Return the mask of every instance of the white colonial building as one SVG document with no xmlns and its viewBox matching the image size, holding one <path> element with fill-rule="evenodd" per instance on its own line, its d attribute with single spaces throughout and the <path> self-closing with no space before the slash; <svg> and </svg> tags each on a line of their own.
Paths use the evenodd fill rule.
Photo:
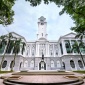
<svg viewBox="0 0 85 85">
<path fill-rule="evenodd" d="M 75 42 L 76 40 L 79 44 L 80 40 L 81 39 L 75 39 L 76 34 L 74 33 L 70 33 L 63 36 L 58 39 L 58 42 L 55 38 L 55 41 L 49 41 L 47 38 L 47 34 L 46 29 L 47 25 L 46 18 L 45 19 L 42 15 L 38 20 L 38 27 L 37 40 L 35 41 L 26 41 L 25 38 L 13 32 L 12 31 L 13 36 L 15 36 L 19 38 L 23 38 L 22 39 L 26 44 L 25 50 L 22 56 L 21 52 L 18 54 L 15 60 L 15 64 L 13 69 L 16 71 L 23 70 L 84 70 L 84 66 L 85 67 L 82 61 L 82 59 L 80 55 L 80 53 L 79 55 L 75 49 L 72 53 L 72 50 L 71 52 L 72 46 Z M 13 48 L 11 51 L 5 54 L 5 58 L 2 66 L 2 70 L 10 70 L 12 62 L 13 62 L 14 55 L 13 52 Z M 5 51 L 4 46 L 3 49 L 0 50 L 1 51 L 0 54 L 0 62 Z M 83 60 L 85 61 L 85 49 L 81 48 L 81 52 L 83 56 Z"/>
</svg>

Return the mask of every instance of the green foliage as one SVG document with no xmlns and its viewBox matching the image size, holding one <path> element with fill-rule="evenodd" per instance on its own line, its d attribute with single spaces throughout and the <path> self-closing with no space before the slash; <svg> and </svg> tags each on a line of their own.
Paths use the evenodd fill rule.
<svg viewBox="0 0 85 85">
<path fill-rule="evenodd" d="M 0 24 L 4 25 L 8 25 L 12 23 L 13 21 L 14 11 L 12 9 L 13 5 L 14 5 L 16 0 L 0 0 Z"/>
<path fill-rule="evenodd" d="M 77 53 L 79 53 L 83 51 L 80 49 L 85 49 L 85 45 L 84 42 L 80 41 L 79 43 L 75 41 L 75 42 L 72 46 L 72 51 L 77 51 Z"/>
<path fill-rule="evenodd" d="M 7 43 L 7 42 L 6 38 L 5 40 L 6 36 L 1 36 L 0 39 L 0 53 L 2 54 L 4 51 L 5 47 Z"/>
<path fill-rule="evenodd" d="M 22 42 L 22 49 L 21 52 L 23 56 L 23 53 L 25 50 L 26 43 L 24 42 Z"/>
<path fill-rule="evenodd" d="M 80 54 L 82 61 L 85 67 L 85 63 L 82 55 L 82 50 L 81 49 L 82 47 L 85 51 L 85 46 L 83 42 L 81 40 L 80 43 L 75 42 L 72 46 L 72 51 L 75 51 Z"/>
<path fill-rule="evenodd" d="M 6 49 L 6 53 L 11 53 L 11 49 L 13 48 L 13 43 L 15 42 L 11 39 L 13 39 L 13 37 L 12 33 L 9 33 L 6 37 L 7 43 L 8 41 Z"/>
<path fill-rule="evenodd" d="M 77 53 L 81 53 L 80 52 L 79 46 L 77 42 L 75 42 L 72 46 L 72 51 L 77 51 Z"/>
<path fill-rule="evenodd" d="M 8 43 L 6 51 L 6 53 L 11 53 L 12 48 L 13 50 L 14 40 L 9 40 Z"/>
<path fill-rule="evenodd" d="M 21 38 L 19 39 L 13 40 L 15 41 L 14 46 L 14 48 L 13 53 L 18 54 L 20 51 L 20 47 L 21 49 L 21 51 L 22 55 L 25 49 L 25 47 L 26 45 L 24 41 L 23 43 Z M 22 48 L 21 46 L 22 44 Z"/>
<path fill-rule="evenodd" d="M 0 49 L 2 49 L 3 45 L 6 45 L 7 43 L 6 38 L 5 40 L 6 36 L 1 36 L 0 39 L 1 40 L 0 43 Z"/>
<path fill-rule="evenodd" d="M 1 43 L 0 43 L 0 49 L 2 49 L 5 44 L 5 48 L 3 49 L 4 53 L 2 57 L 1 63 L 0 63 L 0 70 L 1 70 L 5 55 L 6 51 L 8 52 L 9 49 L 9 42 L 11 42 L 11 39 L 13 39 L 12 33 L 9 33 L 8 35 L 4 35 L 0 37 Z M 6 48 L 6 49 L 5 48 Z"/>
<path fill-rule="evenodd" d="M 11 67 L 12 67 L 11 70 L 12 72 L 15 62 L 16 55 L 20 52 L 20 47 L 21 49 L 22 55 L 25 49 L 25 45 L 26 45 L 24 41 L 23 43 L 21 38 L 17 38 L 12 35 L 12 33 L 7 34 L 9 35 L 4 35 L 0 37 L 0 51 L 2 49 L 5 44 L 5 48 L 7 48 L 2 50 L 5 50 L 2 58 L 0 66 L 0 71 L 4 60 L 5 54 L 6 53 L 11 53 L 12 48 L 13 50 L 14 55 L 15 53 L 13 63 Z M 21 47 L 22 44 L 22 49 Z"/>
<path fill-rule="evenodd" d="M 20 47 L 21 39 L 17 40 L 15 40 L 13 53 L 18 54 L 20 51 Z"/>
<path fill-rule="evenodd" d="M 0 71 L 0 74 L 5 73 L 10 73 L 14 71 Z"/>
<path fill-rule="evenodd" d="M 13 71 L 13 69 L 15 62 L 16 56 L 20 51 L 21 45 L 22 43 L 22 50 L 21 48 L 22 55 L 25 49 L 25 43 L 21 41 L 23 40 L 20 38 L 18 39 L 17 37 L 14 41 L 14 46 L 13 44 L 14 49 L 13 52 L 15 55 L 14 56 L 13 63 L 11 67 L 11 71 Z"/>
<path fill-rule="evenodd" d="M 80 73 L 84 73 L 85 75 L 85 70 L 79 70 L 77 71 L 72 71 L 75 72 Z"/>
</svg>

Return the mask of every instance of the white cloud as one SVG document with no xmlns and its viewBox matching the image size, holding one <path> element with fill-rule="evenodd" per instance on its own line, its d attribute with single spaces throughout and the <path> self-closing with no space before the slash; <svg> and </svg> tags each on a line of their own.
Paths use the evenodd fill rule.
<svg viewBox="0 0 85 85">
<path fill-rule="evenodd" d="M 0 26 L 1 32 L 0 30 L 0 35 L 3 34 L 7 33 L 7 30 L 6 32 L 5 27 L 8 31 L 12 32 L 10 31 L 13 31 L 23 36 L 28 40 L 33 40 L 37 39 L 36 33 L 37 33 L 38 26 L 37 25 L 38 18 L 41 16 L 44 16 L 46 18 L 47 22 L 47 27 L 48 39 L 53 40 L 51 39 L 56 40 L 60 37 L 60 36 L 65 34 L 71 32 L 70 27 L 74 26 L 73 22 L 69 16 L 70 15 L 63 14 L 65 15 L 59 16 L 59 12 L 60 12 L 62 8 L 63 7 L 59 8 L 53 3 L 52 3 L 48 5 L 44 5 L 43 3 L 40 5 L 36 7 L 34 7 L 30 6 L 30 3 L 29 2 L 25 2 L 25 0 L 18 0 L 13 8 L 15 12 L 14 21 L 15 22 L 11 25 L 7 27 Z"/>
</svg>

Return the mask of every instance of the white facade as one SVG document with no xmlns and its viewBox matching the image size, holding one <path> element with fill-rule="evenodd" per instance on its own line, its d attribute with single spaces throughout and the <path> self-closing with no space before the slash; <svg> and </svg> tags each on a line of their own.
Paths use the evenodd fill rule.
<svg viewBox="0 0 85 85">
<path fill-rule="evenodd" d="M 35 57 L 33 56 L 37 57 L 41 57 L 42 56 L 42 52 L 43 53 L 45 57 L 57 57 L 58 56 L 58 52 L 57 41 L 48 41 L 47 38 L 47 33 L 46 29 L 47 25 L 46 18 L 45 19 L 42 15 L 38 20 L 38 29 L 37 40 L 33 42 L 30 42 L 32 41 L 27 42 L 27 53 L 26 57 Z"/>
<path fill-rule="evenodd" d="M 72 46 L 75 41 L 79 43 L 80 39 L 75 39 L 76 34 L 74 33 L 70 33 L 61 37 L 60 37 L 58 41 L 55 38 L 55 41 L 49 41 L 47 38 L 47 33 L 46 29 L 47 25 L 46 18 L 45 19 L 42 15 L 38 20 L 38 27 L 37 40 L 35 41 L 29 41 L 27 42 L 24 37 L 21 36 L 13 32 L 12 31 L 13 36 L 15 36 L 19 38 L 23 38 L 22 39 L 26 44 L 25 50 L 22 56 L 21 52 L 20 51 L 18 55 L 17 55 L 15 63 L 14 70 L 43 70 L 41 69 L 48 70 L 80 70 L 84 69 L 85 66 L 84 65 L 82 61 L 82 59 L 80 55 L 81 54 L 79 54 L 75 51 L 71 52 Z M 4 69 L 3 67 L 2 70 L 10 70 L 10 64 L 13 59 L 14 54 L 13 53 L 13 48 L 10 53 L 6 53 L 4 61 L 7 61 L 7 65 Z M 85 61 L 85 49 L 81 49 L 81 52 L 83 56 L 83 60 Z M 0 60 L 0 62 L 2 57 L 1 56 L 3 56 L 4 52 L 0 54 Z M 42 60 L 42 55 L 44 55 L 44 60 Z M 83 41 L 85 42 L 84 38 Z"/>
</svg>

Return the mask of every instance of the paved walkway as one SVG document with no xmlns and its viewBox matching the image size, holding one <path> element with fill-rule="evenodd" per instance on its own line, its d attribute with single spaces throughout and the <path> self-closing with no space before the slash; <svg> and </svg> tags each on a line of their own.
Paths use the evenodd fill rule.
<svg viewBox="0 0 85 85">
<path fill-rule="evenodd" d="M 0 76 L 11 76 L 11 73 L 6 73 L 8 74 L 3 73 L 5 74 L 0 74 Z M 0 79 L 0 85 L 5 85 L 3 83 L 3 79 Z"/>
<path fill-rule="evenodd" d="M 53 75 L 30 75 L 28 76 L 24 76 L 20 79 L 16 81 L 22 82 L 26 82 L 35 83 L 51 83 L 60 82 L 63 81 L 61 82 L 69 81 L 71 81 L 65 78 L 63 77 L 65 76 Z"/>
<path fill-rule="evenodd" d="M 85 76 L 85 74 L 75 73 L 73 73 L 77 76 Z M 85 79 L 82 80 L 85 82 Z M 85 83 L 83 84 L 81 85 L 85 85 Z"/>
<path fill-rule="evenodd" d="M 61 82 L 62 80 L 62 82 L 66 81 L 70 81 L 70 80 L 63 77 L 66 75 L 30 75 L 26 76 L 22 76 L 22 78 L 17 81 L 21 81 L 22 83 L 22 81 L 26 82 L 39 83 L 45 83 L 49 82 L 50 83 L 57 82 Z M 7 74 L 1 74 L 0 77 L 1 75 L 6 76 L 10 76 L 12 74 L 9 73 Z M 0 79 L 0 85 L 5 85 L 3 83 L 3 79 Z M 75 73 L 76 76 L 82 76 L 84 74 Z M 85 80 L 84 78 L 84 83 L 85 81 Z M 84 84 L 81 85 L 85 85 L 85 83 Z"/>
</svg>

